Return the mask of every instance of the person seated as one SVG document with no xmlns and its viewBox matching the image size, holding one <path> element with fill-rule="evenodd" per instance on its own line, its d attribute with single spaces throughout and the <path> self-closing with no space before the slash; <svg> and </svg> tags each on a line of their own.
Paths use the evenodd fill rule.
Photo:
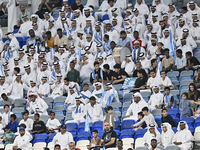
<svg viewBox="0 0 200 150">
<path fill-rule="evenodd" d="M 122 71 L 120 64 L 115 64 L 114 67 L 115 71 L 113 83 L 118 84 L 123 84 L 125 79 L 127 78 L 125 77 L 129 77 L 127 73 L 127 71 L 126 73 L 123 69 Z"/>
<path fill-rule="evenodd" d="M 51 112 L 50 114 L 50 118 L 48 120 L 46 124 L 46 129 L 47 129 L 49 134 L 54 133 L 60 132 L 59 131 L 61 125 L 58 119 L 55 118 L 55 112 Z"/>
<path fill-rule="evenodd" d="M 34 123 L 32 119 L 29 118 L 29 112 L 30 111 L 26 110 L 21 114 L 23 115 L 23 119 L 19 122 L 19 125 L 24 124 L 26 125 L 26 131 L 31 132 L 33 128 L 33 123 Z"/>
<path fill-rule="evenodd" d="M 83 98 L 81 98 L 83 97 L 79 95 L 75 97 L 76 103 L 77 104 L 71 105 L 70 105 L 67 109 L 71 111 L 72 112 L 72 116 L 73 120 L 66 121 L 65 125 L 67 123 L 76 122 L 78 125 L 80 122 L 84 122 L 86 120 L 83 118 L 85 114 L 84 113 L 85 107 L 85 103 Z"/>
<path fill-rule="evenodd" d="M 90 100 L 90 104 L 89 102 L 85 107 L 85 114 L 84 118 L 86 119 L 86 115 L 88 115 L 89 121 L 89 122 L 93 123 L 97 121 L 103 121 L 103 112 L 101 106 L 101 105 L 96 102 L 96 98 L 93 96 L 91 96 L 89 100 Z"/>
<path fill-rule="evenodd" d="M 165 92 L 164 97 L 164 104 L 166 105 L 164 105 L 166 109 L 173 108 L 174 108 L 175 102 L 174 97 L 170 92 L 170 88 L 169 87 L 165 87 L 164 90 L 164 94 Z"/>
<path fill-rule="evenodd" d="M 40 119 L 40 116 L 37 112 L 34 116 L 35 122 L 34 120 L 32 134 L 34 135 L 38 134 L 43 133 L 46 131 L 46 127 L 44 122 L 38 119 Z"/>
<path fill-rule="evenodd" d="M 139 62 L 139 57 L 140 53 L 145 53 L 145 49 L 144 48 L 140 46 L 140 42 L 136 40 L 134 43 L 133 51 L 132 52 L 133 61 L 135 64 L 138 60 Z"/>
<path fill-rule="evenodd" d="M 144 124 L 141 124 L 138 126 L 134 128 L 134 132 L 135 131 L 142 128 L 146 128 L 147 126 L 145 122 L 142 123 Z M 141 121 L 144 117 L 144 114 L 141 112 L 139 112 L 138 115 L 138 120 L 135 122 L 137 123 Z"/>
<path fill-rule="evenodd" d="M 10 109 L 9 105 L 5 104 L 7 105 L 4 105 L 4 109 L 5 111 L 2 115 L 2 123 L 4 128 L 8 123 L 9 123 L 10 119 L 9 120 L 10 116 L 14 113 L 10 111 Z"/>
<path fill-rule="evenodd" d="M 51 86 L 52 92 L 53 93 L 49 96 L 52 97 L 55 99 L 55 98 L 63 95 L 63 83 L 62 76 L 63 75 L 60 74 L 56 75 L 56 79 L 55 84 L 54 82 Z"/>
<path fill-rule="evenodd" d="M 162 59 L 162 70 L 166 72 L 169 72 L 172 68 L 174 64 L 174 57 L 170 56 L 169 53 L 169 49 L 167 48 L 163 50 L 165 51 L 164 52 L 166 57 Z"/>
<path fill-rule="evenodd" d="M 103 83 L 105 84 L 113 81 L 115 72 L 112 70 L 110 68 L 109 64 L 104 64 L 103 67 L 104 71 L 103 78 Z"/>
<path fill-rule="evenodd" d="M 164 104 L 163 100 L 164 96 L 160 91 L 158 86 L 155 86 L 151 89 L 153 90 L 153 94 L 151 95 L 149 100 L 148 103 L 150 111 L 154 110 L 155 109 L 161 109 L 162 108 Z"/>
<path fill-rule="evenodd" d="M 133 73 L 135 69 L 135 64 L 132 60 L 131 55 L 126 55 L 126 56 L 123 61 L 121 67 L 122 68 L 126 68 L 124 69 L 126 73 L 127 72 L 129 74 L 133 74 Z"/>
<path fill-rule="evenodd" d="M 153 70 L 150 71 L 150 76 L 151 76 L 147 81 L 147 89 L 152 89 L 154 85 L 154 81 L 156 76 L 156 72 Z"/>
<path fill-rule="evenodd" d="M 193 83 L 197 86 L 195 87 L 200 88 L 200 67 L 198 67 L 197 70 L 197 74 L 198 75 L 194 76 L 193 81 Z"/>
<path fill-rule="evenodd" d="M 150 148 L 151 146 L 151 141 L 152 139 L 156 139 L 157 140 L 157 144 L 160 144 L 161 136 L 160 137 L 160 132 L 159 132 L 154 124 L 149 124 L 148 126 L 148 130 L 147 131 L 144 135 L 143 140 L 143 145 Z"/>
<path fill-rule="evenodd" d="M 145 89 L 147 83 L 147 79 L 148 78 L 144 77 L 143 71 L 142 70 L 138 70 L 137 73 L 137 77 L 138 77 L 135 82 L 135 84 L 132 88 L 132 91 L 138 91 L 142 89 Z"/>
<path fill-rule="evenodd" d="M 177 49 L 176 52 L 176 58 L 175 65 L 172 70 L 175 71 L 181 71 L 185 70 L 186 62 L 186 58 L 184 53 L 184 56 L 181 49 Z"/>
<path fill-rule="evenodd" d="M 19 134 L 15 139 L 13 145 L 13 150 L 23 149 L 21 150 L 29 149 L 30 148 L 29 145 L 30 147 L 29 142 L 29 138 L 25 133 L 25 128 L 24 127 L 20 127 L 19 130 Z"/>
<path fill-rule="evenodd" d="M 157 148 L 157 144 L 158 146 L 157 141 L 156 139 L 152 139 L 151 142 L 151 150 L 159 150 L 159 148 Z"/>
<path fill-rule="evenodd" d="M 127 37 L 127 35 L 125 31 L 124 30 L 120 32 L 120 39 L 117 44 L 117 47 L 131 47 L 131 42 L 132 42 L 131 38 Z"/>
<path fill-rule="evenodd" d="M 3 100 L 3 104 L 5 105 L 9 105 L 10 108 L 11 106 L 11 110 L 15 107 L 15 103 L 13 99 L 9 98 L 5 93 L 2 93 L 1 96 Z"/>
<path fill-rule="evenodd" d="M 78 92 L 77 94 L 76 90 L 74 86 L 70 86 L 69 88 L 69 92 L 64 104 L 66 108 L 71 104 L 75 104 L 76 102 L 75 101 L 75 97 L 78 96 Z"/>
<path fill-rule="evenodd" d="M 91 92 L 89 90 L 89 84 L 85 83 L 83 87 L 83 91 L 81 91 L 80 95 L 81 93 L 83 100 L 84 98 L 85 104 L 87 104 L 89 103 L 89 99 L 91 96 Z"/>
<path fill-rule="evenodd" d="M 186 52 L 185 57 L 186 55 L 187 62 L 185 68 L 188 72 L 188 70 L 193 70 L 197 69 L 198 65 L 200 64 L 197 58 L 191 55 L 193 54 L 190 52 Z"/>
<path fill-rule="evenodd" d="M 6 125 L 4 129 L 5 131 L 2 137 L 0 138 L 4 140 L 4 147 L 6 147 L 6 145 L 11 144 L 13 144 L 15 137 L 15 135 L 12 131 L 11 133 L 10 126 Z"/>
<path fill-rule="evenodd" d="M 148 60 L 144 53 L 140 53 L 139 58 L 140 56 L 140 62 L 143 69 L 145 70 L 146 74 L 148 74 L 150 66 L 151 66 L 151 64 L 150 60 Z"/>
<path fill-rule="evenodd" d="M 17 131 L 18 122 L 16 120 L 16 115 L 15 114 L 11 114 L 10 117 L 10 122 L 8 124 L 10 127 L 11 132 L 16 133 Z"/>
<path fill-rule="evenodd" d="M 116 89 L 113 87 L 111 83 L 107 83 L 106 86 L 106 91 L 103 93 L 101 98 L 100 99 L 100 103 L 99 101 L 100 105 L 104 108 L 105 106 L 105 108 L 109 106 L 112 102 L 120 102 L 119 99 L 118 93 Z"/>
<path fill-rule="evenodd" d="M 42 83 L 39 85 L 39 90 L 38 88 L 39 94 L 39 96 L 45 98 L 43 97 L 48 97 L 49 94 L 50 96 L 50 86 L 47 82 L 47 76 L 43 76 L 41 80 Z"/>
<path fill-rule="evenodd" d="M 166 88 L 164 87 L 169 87 L 171 89 L 174 87 L 169 77 L 166 76 L 166 73 L 163 69 L 160 73 L 161 75 L 160 82 L 161 90 L 164 90 Z"/>
<path fill-rule="evenodd" d="M 39 6 L 38 11 L 36 13 L 42 20 L 44 17 L 45 12 L 50 12 L 53 10 L 51 9 L 52 5 L 48 2 L 46 1 L 48 0 L 42 0 L 40 5 Z"/>
<path fill-rule="evenodd" d="M 116 146 L 116 140 L 117 136 L 115 131 L 111 130 L 111 128 L 109 122 L 106 122 L 102 125 L 105 127 L 103 127 L 105 131 L 105 132 L 102 137 L 100 145 L 101 144 L 103 146 L 105 146 L 105 148 L 115 148 Z"/>
<path fill-rule="evenodd" d="M 46 115 L 48 114 L 47 112 L 48 106 L 46 102 L 41 98 L 39 96 L 37 93 L 31 92 L 32 93 L 28 93 L 28 99 L 30 100 L 29 113 L 34 114 L 38 113 L 42 115 Z"/>
<path fill-rule="evenodd" d="M 175 123 L 171 115 L 168 115 L 168 112 L 166 108 L 163 108 L 162 111 L 162 115 L 161 119 L 162 123 L 163 123 L 167 122 L 168 123 L 173 127 L 175 127 Z"/>
<path fill-rule="evenodd" d="M 95 88 L 93 92 L 92 91 L 92 96 L 95 96 L 97 98 L 97 102 L 100 103 L 100 100 L 104 91 L 103 84 L 99 82 L 97 82 L 93 84 Z"/>
<path fill-rule="evenodd" d="M 102 82 L 103 78 L 103 68 L 102 70 L 99 66 L 99 62 L 95 61 L 94 64 L 94 68 L 91 73 L 90 76 L 90 83 L 92 84 L 98 82 Z"/>
<path fill-rule="evenodd" d="M 172 130 L 172 126 L 168 123 L 162 123 L 161 126 L 162 131 L 160 145 L 161 146 L 165 147 L 164 148 L 172 144 L 172 140 L 174 137 L 174 131 Z"/>
<path fill-rule="evenodd" d="M 178 130 L 174 136 L 173 140 L 172 138 L 172 143 L 176 145 L 181 149 L 179 150 L 186 150 L 190 149 L 192 145 L 192 141 L 193 137 L 190 130 L 189 129 L 187 123 L 184 121 L 180 121 L 178 125 L 177 130 Z"/>
<path fill-rule="evenodd" d="M 91 140 L 90 144 L 90 148 L 97 146 L 99 146 L 101 141 L 101 140 L 98 136 L 98 130 L 94 129 L 92 132 L 93 138 Z"/>
<path fill-rule="evenodd" d="M 71 61 L 70 64 L 70 69 L 72 69 L 68 72 L 66 77 L 71 81 L 79 83 L 80 79 L 80 72 L 73 68 L 75 68 L 75 64 L 74 61 Z"/>
<path fill-rule="evenodd" d="M 146 71 L 143 69 L 142 68 L 144 67 L 142 66 L 140 61 L 137 61 L 136 64 L 136 68 L 134 72 L 133 73 L 133 77 L 137 77 L 137 72 L 140 70 L 142 70 L 144 76 L 145 77 L 147 78 L 148 77 Z"/>
<path fill-rule="evenodd" d="M 157 72 L 158 67 L 158 63 L 157 59 L 152 59 L 151 61 L 151 65 L 149 69 L 150 71 L 153 70 L 156 72 Z"/>
<path fill-rule="evenodd" d="M 81 3 L 81 0 L 76 0 L 74 4 L 71 5 L 72 10 L 77 10 L 77 9 L 81 11 L 81 13 L 84 7 Z"/>
</svg>

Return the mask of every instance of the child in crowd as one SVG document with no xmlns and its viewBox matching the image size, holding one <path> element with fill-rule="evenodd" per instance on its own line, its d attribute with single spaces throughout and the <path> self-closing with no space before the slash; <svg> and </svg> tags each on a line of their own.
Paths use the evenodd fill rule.
<svg viewBox="0 0 200 150">
<path fill-rule="evenodd" d="M 25 124 L 26 125 L 26 129 L 25 130 L 29 132 L 31 132 L 33 128 L 33 123 L 34 123 L 32 119 L 29 118 L 29 111 L 25 110 L 27 111 L 23 112 L 23 119 L 18 123 L 21 124 Z"/>
<path fill-rule="evenodd" d="M 144 116 L 144 118 L 135 124 L 131 126 L 134 127 L 136 127 L 144 123 L 144 121 L 147 125 L 151 124 L 155 124 L 153 125 L 157 126 L 157 122 L 156 124 L 154 117 L 150 112 L 149 114 L 149 110 L 148 107 L 144 107 L 142 110 L 142 112 Z"/>
<path fill-rule="evenodd" d="M 111 127 L 111 130 L 114 130 L 115 128 L 115 119 L 113 113 L 113 107 L 112 106 L 108 106 L 107 108 L 107 112 L 108 112 L 105 116 L 104 118 L 104 122 L 109 122 Z"/>
<path fill-rule="evenodd" d="M 6 125 L 5 127 L 5 131 L 2 137 L 0 138 L 4 140 L 4 146 L 8 145 L 9 144 L 13 144 L 15 137 L 15 135 L 12 131 L 11 133 L 10 126 Z"/>
<path fill-rule="evenodd" d="M 165 87 L 164 90 L 165 94 L 164 97 L 164 101 L 165 107 L 166 109 L 173 108 L 174 108 L 174 106 L 175 104 L 173 95 L 170 93 L 170 88 L 169 87 Z"/>
<path fill-rule="evenodd" d="M 146 128 L 147 126 L 145 122 L 144 122 L 135 128 L 134 127 L 135 132 L 136 130 L 142 128 Z M 141 112 L 139 112 L 138 115 L 138 120 L 135 122 L 137 123 L 141 121 L 144 117 L 144 114 Z"/>
<path fill-rule="evenodd" d="M 161 119 L 162 123 L 167 123 L 165 122 L 169 123 L 172 127 L 175 127 L 175 124 L 173 119 L 171 115 L 168 115 L 168 112 L 166 108 L 163 108 L 162 111 L 162 115 Z"/>
<path fill-rule="evenodd" d="M 188 97 L 188 93 L 184 92 L 182 95 L 182 101 L 181 99 L 179 106 L 179 110 L 181 111 L 180 115 L 181 113 L 180 119 L 182 119 L 184 117 L 190 117 L 191 115 L 191 108 L 193 112 L 194 112 L 192 103 L 189 102 Z"/>
<path fill-rule="evenodd" d="M 91 96 L 91 92 L 89 90 L 89 84 L 85 83 L 83 87 L 83 91 L 81 93 L 82 97 L 85 101 L 85 104 L 89 103 L 89 99 Z"/>
<path fill-rule="evenodd" d="M 46 124 L 46 127 L 49 133 L 54 133 L 59 131 L 61 125 L 58 119 L 55 118 L 55 112 L 51 112 L 50 114 L 50 118 L 48 120 Z"/>
<path fill-rule="evenodd" d="M 10 122 L 8 124 L 10 127 L 11 132 L 16 133 L 17 131 L 18 122 L 16 120 L 16 115 L 15 114 L 11 114 L 10 117 Z"/>
<path fill-rule="evenodd" d="M 5 104 L 7 105 L 4 105 L 4 109 L 5 111 L 2 115 L 2 123 L 4 127 L 7 125 L 10 120 L 10 115 L 13 114 L 10 110 L 9 105 Z"/>
<path fill-rule="evenodd" d="M 32 134 L 34 135 L 38 134 L 43 133 L 47 130 L 46 129 L 45 125 L 43 121 L 39 120 L 40 116 L 39 114 L 35 114 L 34 117 L 35 120 L 33 126 L 33 130 Z"/>
<path fill-rule="evenodd" d="M 91 140 L 90 147 L 94 147 L 100 145 L 101 140 L 98 136 L 98 132 L 95 128 L 92 132 L 93 138 Z"/>
</svg>

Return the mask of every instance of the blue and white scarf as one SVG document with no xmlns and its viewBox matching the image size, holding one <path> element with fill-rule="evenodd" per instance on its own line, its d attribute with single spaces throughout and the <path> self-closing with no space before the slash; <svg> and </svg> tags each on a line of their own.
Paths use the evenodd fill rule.
<svg viewBox="0 0 200 150">
<path fill-rule="evenodd" d="M 73 54 L 70 53 L 68 57 L 69 60 L 71 58 Z M 76 57 L 77 53 L 76 54 L 75 52 L 73 57 L 77 58 Z"/>
<path fill-rule="evenodd" d="M 8 46 L 7 51 L 4 51 L 3 53 L 3 57 L 7 62 L 13 55 L 13 51 L 9 49 L 11 48 L 9 47 Z"/>
<path fill-rule="evenodd" d="M 107 102 L 105 106 L 106 109 L 111 103 L 114 97 L 115 93 L 115 88 L 113 88 L 113 90 L 112 94 L 108 97 Z"/>
<path fill-rule="evenodd" d="M 102 44 L 103 39 L 103 35 L 101 31 L 100 29 L 100 31 L 95 33 L 94 36 L 94 41 L 95 43 L 99 43 Z"/>
<path fill-rule="evenodd" d="M 134 62 L 139 61 L 139 55 L 141 51 L 141 47 L 139 46 L 137 54 L 137 59 L 136 56 L 136 48 L 134 48 L 133 56 L 133 60 Z"/>
<path fill-rule="evenodd" d="M 72 19 L 71 18 L 71 12 L 69 12 L 66 14 L 66 18 Z"/>
<path fill-rule="evenodd" d="M 57 77 L 54 69 L 53 69 L 51 77 L 53 82 L 54 84 L 56 80 L 56 76 Z M 61 74 L 61 69 L 59 69 L 59 73 Z"/>
<path fill-rule="evenodd" d="M 167 106 L 171 103 L 170 102 L 173 95 L 169 94 L 168 97 L 166 94 L 164 97 L 165 106 Z M 174 103 L 173 103 L 171 108 L 174 108 Z"/>
<path fill-rule="evenodd" d="M 73 28 L 71 27 L 68 28 L 69 34 L 69 36 L 72 37 L 72 32 L 76 30 L 76 27 Z"/>
<path fill-rule="evenodd" d="M 110 45 L 111 41 L 109 39 L 109 41 L 103 44 L 104 51 L 107 53 L 110 51 L 111 47 Z"/>
<path fill-rule="evenodd" d="M 96 80 L 95 73 L 95 69 L 93 69 L 92 72 L 92 76 L 93 80 Z M 100 76 L 102 80 L 103 78 L 103 71 L 100 67 Z"/>
<path fill-rule="evenodd" d="M 77 105 L 76 108 L 75 114 L 80 113 L 81 113 L 81 106 Z"/>
<path fill-rule="evenodd" d="M 91 34 L 89 35 L 93 36 L 93 33 L 92 26 L 88 27 L 86 26 L 84 29 L 84 33 L 87 34 Z M 88 29 L 89 27 L 89 31 L 88 33 Z"/>
<path fill-rule="evenodd" d="M 142 24 L 142 22 L 139 22 L 135 25 L 134 30 L 135 31 L 136 31 L 137 25 Z"/>
<path fill-rule="evenodd" d="M 100 52 L 100 55 L 99 55 L 99 52 L 97 52 L 97 54 L 96 54 L 96 58 L 101 57 L 103 53 L 103 52 Z M 98 56 L 99 55 L 99 56 Z"/>
</svg>

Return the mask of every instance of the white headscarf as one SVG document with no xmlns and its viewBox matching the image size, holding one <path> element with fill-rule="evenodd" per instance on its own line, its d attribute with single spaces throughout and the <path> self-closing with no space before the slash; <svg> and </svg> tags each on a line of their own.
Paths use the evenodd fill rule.
<svg viewBox="0 0 200 150">
<path fill-rule="evenodd" d="M 180 127 L 180 123 L 183 122 L 184 122 L 185 126 L 185 129 L 183 130 L 189 130 L 188 125 L 185 121 L 180 121 L 178 124 L 177 128 L 177 132 L 180 132 L 181 131 Z"/>
<path fill-rule="evenodd" d="M 195 11 L 200 11 L 200 9 L 196 3 L 194 2 L 195 6 L 195 9 L 193 11 Z M 192 2 L 194 1 L 192 1 L 191 1 L 187 3 L 187 8 L 188 12 L 192 11 L 192 10 L 191 10 L 189 6 L 190 4 L 188 3 Z"/>
<path fill-rule="evenodd" d="M 174 130 L 173 132 L 172 127 L 169 123 L 165 122 L 167 123 L 162 123 L 161 127 L 166 127 L 167 129 L 167 131 L 165 133 L 162 129 L 162 134 L 164 134 L 164 133 L 168 135 L 174 134 Z"/>
<path fill-rule="evenodd" d="M 164 4 L 163 0 L 160 0 L 160 4 Z M 155 5 L 155 0 L 153 0 L 152 5 Z"/>
<path fill-rule="evenodd" d="M 138 92 L 134 93 L 134 96 L 132 97 L 140 97 L 140 101 L 144 101 L 146 104 L 146 102 L 143 98 L 141 94 Z M 134 99 L 131 101 L 134 102 Z"/>
<path fill-rule="evenodd" d="M 139 5 L 137 2 L 137 0 L 136 1 L 136 3 L 134 7 L 135 8 L 139 7 L 141 5 L 146 3 L 144 2 L 146 1 L 142 0 L 142 3 Z"/>
</svg>

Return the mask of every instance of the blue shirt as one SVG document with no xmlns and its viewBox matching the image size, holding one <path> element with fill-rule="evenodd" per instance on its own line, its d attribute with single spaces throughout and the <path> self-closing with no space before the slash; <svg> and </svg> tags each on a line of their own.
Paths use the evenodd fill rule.
<svg viewBox="0 0 200 150">
<path fill-rule="evenodd" d="M 12 133 L 13 132 L 16 133 L 17 131 L 18 122 L 16 121 L 13 123 L 9 122 L 8 125 L 9 127 L 10 125 L 10 129 Z"/>
<path fill-rule="evenodd" d="M 75 0 L 68 0 L 68 5 L 73 4 L 75 4 Z"/>
<path fill-rule="evenodd" d="M 126 43 L 129 42 L 130 44 L 130 48 L 131 46 L 131 42 L 132 42 L 131 38 L 127 37 L 126 37 L 123 41 L 121 37 L 117 44 L 117 46 L 122 46 L 122 47 L 126 46 Z"/>
<path fill-rule="evenodd" d="M 181 111 L 181 118 L 186 117 L 190 117 L 191 115 L 191 107 L 193 106 L 192 103 L 189 102 L 189 100 L 181 100 L 180 104 L 179 105 L 179 109 L 183 109 Z"/>
</svg>

